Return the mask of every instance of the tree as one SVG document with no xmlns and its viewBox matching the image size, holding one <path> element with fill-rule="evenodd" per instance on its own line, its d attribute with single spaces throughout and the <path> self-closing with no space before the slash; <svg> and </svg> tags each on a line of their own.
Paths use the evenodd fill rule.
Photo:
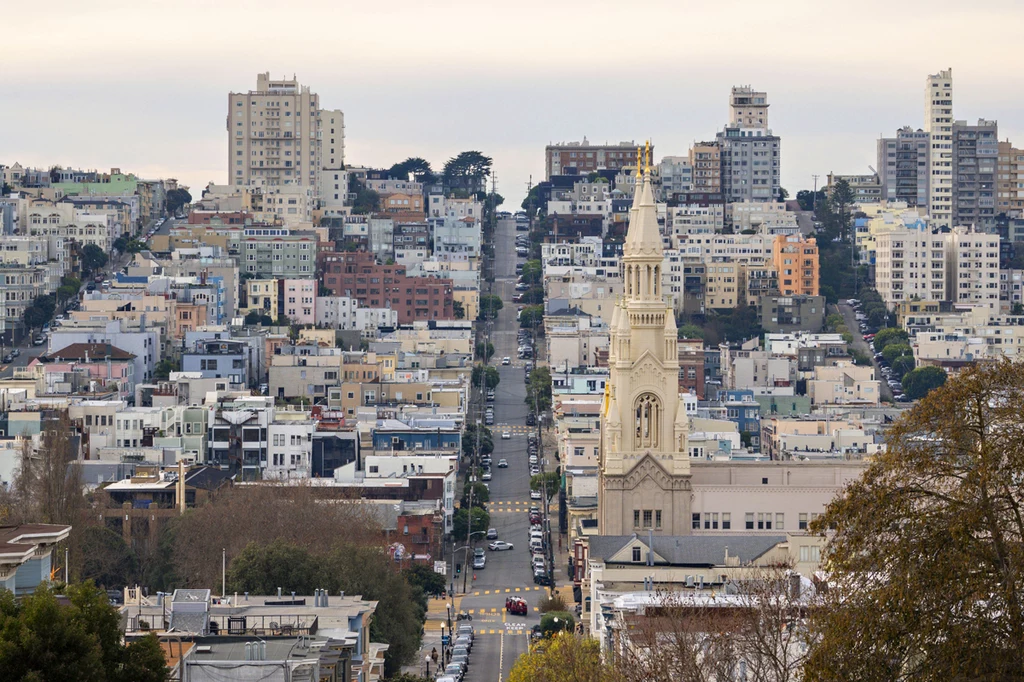
<svg viewBox="0 0 1024 682">
<path fill-rule="evenodd" d="M 90 583 L 68 585 L 64 591 L 66 601 L 58 601 L 56 592 L 45 584 L 39 586 L 34 593 L 17 599 L 10 591 L 0 591 L 0 678 L 2 682 L 21 680 L 36 682 L 165 682 L 168 678 L 167 664 L 155 636 L 151 635 L 133 643 L 122 644 L 118 612 L 109 602 L 106 594 Z"/>
<path fill-rule="evenodd" d="M 474 424 L 467 424 L 463 433 L 462 442 L 463 455 L 466 457 L 472 457 L 477 445 L 477 426 Z M 493 453 L 493 439 L 491 431 L 485 426 L 479 426 L 480 432 L 479 436 L 480 442 L 480 456 Z"/>
<path fill-rule="evenodd" d="M 568 606 L 564 598 L 559 594 L 555 593 L 544 597 L 540 600 L 538 607 L 539 612 L 544 613 L 555 611 L 568 611 Z"/>
<path fill-rule="evenodd" d="M 569 632 L 563 632 L 553 636 L 543 647 L 538 647 L 518 657 L 509 675 L 508 682 L 610 682 L 615 679 L 611 669 L 602 659 L 599 642 L 595 639 L 579 637 Z"/>
<path fill-rule="evenodd" d="M 256 326 L 260 324 L 261 313 L 256 310 L 251 310 L 244 316 L 244 324 L 247 326 Z"/>
<path fill-rule="evenodd" d="M 485 362 L 489 361 L 494 353 L 494 347 L 492 343 L 488 342 L 485 344 L 482 342 L 476 344 L 476 355 L 477 359 L 481 359 Z"/>
<path fill-rule="evenodd" d="M 1020 406 L 1024 401 L 1024 364 L 1004 360 L 972 366 L 926 396 L 891 427 L 886 437 L 887 448 L 875 457 L 858 480 L 848 485 L 842 497 L 835 498 L 811 527 L 830 536 L 820 565 L 828 568 L 829 588 L 824 602 L 813 611 L 811 626 L 821 637 L 806 666 L 807 679 L 826 681 L 838 680 L 1011 680 L 1024 678 L 1024 651 L 1020 646 L 1024 632 L 1024 525 L 1019 482 L 1024 478 L 1024 444 Z"/>
<path fill-rule="evenodd" d="M 472 482 L 465 484 L 460 504 L 462 508 L 467 508 L 471 506 L 475 508 L 479 507 L 484 509 L 489 500 L 489 489 L 481 482 Z M 472 492 L 472 505 L 470 505 L 470 496 Z"/>
<path fill-rule="evenodd" d="M 24 442 L 16 475 L 12 484 L 12 492 L 25 519 L 30 519 L 34 522 L 71 525 L 76 522 L 83 507 L 81 468 L 76 464 L 78 453 L 71 435 L 76 432 L 67 411 L 60 411 L 55 417 L 44 420 L 38 450 L 33 453 L 30 439 Z"/>
<path fill-rule="evenodd" d="M 899 344 L 906 345 L 909 341 L 909 335 L 905 330 L 898 328 L 883 328 L 877 332 L 874 341 L 876 352 L 883 352 L 886 347 L 891 344 Z"/>
<path fill-rule="evenodd" d="M 108 261 L 108 256 L 100 247 L 94 244 L 87 244 L 82 249 L 81 261 L 83 269 L 88 273 L 94 272 L 105 267 Z"/>
<path fill-rule="evenodd" d="M 824 190 L 818 190 L 815 198 L 815 192 L 811 190 L 798 190 L 796 197 L 802 211 L 810 211 L 814 209 L 814 203 L 823 203 L 825 198 L 825 194 Z"/>
<path fill-rule="evenodd" d="M 788 191 L 784 188 L 780 186 L 778 194 L 778 201 L 783 202 L 787 200 L 790 196 Z"/>
<path fill-rule="evenodd" d="M 446 181 L 451 183 L 454 178 L 484 178 L 489 176 L 492 163 L 492 159 L 478 151 L 465 151 L 450 159 L 445 164 L 443 172 Z"/>
<path fill-rule="evenodd" d="M 121 589 L 125 586 L 137 583 L 140 577 L 138 559 L 134 550 L 126 543 L 121 534 L 102 526 L 89 526 L 82 529 L 77 540 L 77 545 L 84 559 L 79 571 L 81 579 L 90 580 L 101 587 L 109 589 Z"/>
<path fill-rule="evenodd" d="M 533 475 L 530 479 L 530 486 L 531 490 L 542 490 L 545 495 L 550 498 L 555 495 L 561 487 L 561 476 L 556 472 L 544 472 L 544 473 Z"/>
<path fill-rule="evenodd" d="M 850 208 L 856 200 L 854 193 L 847 180 L 841 178 L 832 187 L 829 197 L 828 205 L 834 212 L 838 220 L 839 230 L 839 236 L 842 241 L 847 241 L 849 236 L 850 224 Z"/>
<path fill-rule="evenodd" d="M 575 622 L 573 615 L 566 611 L 551 611 L 541 616 L 540 626 L 543 636 L 550 637 L 556 633 L 566 632 L 571 634 L 574 630 Z"/>
<path fill-rule="evenodd" d="M 532 286 L 539 285 L 542 281 L 543 271 L 543 267 L 540 260 L 528 260 L 524 263 L 521 275 L 523 281 Z"/>
<path fill-rule="evenodd" d="M 445 576 L 436 572 L 429 566 L 425 564 L 415 564 L 403 571 L 406 579 L 409 584 L 420 589 L 425 595 L 438 596 L 442 594 L 446 588 L 446 581 Z"/>
<path fill-rule="evenodd" d="M 352 213 L 358 215 L 373 213 L 380 210 L 380 194 L 374 190 L 365 188 L 360 182 L 359 185 L 360 189 L 357 190 L 355 199 L 353 203 Z"/>
<path fill-rule="evenodd" d="M 692 323 L 685 323 L 678 328 L 678 339 L 704 339 L 704 330 L 699 326 Z"/>
<path fill-rule="evenodd" d="M 489 389 L 494 389 L 500 384 L 500 373 L 497 368 L 490 366 L 486 366 L 484 370 L 484 379 L 485 387 Z"/>
<path fill-rule="evenodd" d="M 499 295 L 485 294 L 480 297 L 480 319 L 483 320 L 496 318 L 499 312 L 503 307 L 503 301 Z"/>
<path fill-rule="evenodd" d="M 915 361 L 912 355 L 907 354 L 896 358 L 891 365 L 892 371 L 897 379 L 901 379 L 909 372 L 915 368 Z"/>
<path fill-rule="evenodd" d="M 391 179 L 408 181 L 411 175 L 415 177 L 418 181 L 430 184 L 434 182 L 435 177 L 432 171 L 430 163 L 419 157 L 410 157 L 403 161 L 395 164 L 388 170 L 388 175 Z"/>
<path fill-rule="evenodd" d="M 656 599 L 646 610 L 645 617 L 633 621 L 616 663 L 616 671 L 623 682 L 718 682 L 741 679 L 777 682 L 796 682 L 801 679 L 807 648 L 815 639 L 805 625 L 805 613 L 814 596 L 805 592 L 801 579 L 784 565 L 747 568 L 746 577 L 735 580 L 721 596 L 689 591 L 664 592 L 652 595 Z M 746 677 L 737 677 L 736 672 L 746 668 Z"/>
<path fill-rule="evenodd" d="M 878 328 L 885 324 L 887 317 L 887 310 L 877 308 L 873 308 L 867 315 L 868 319 L 868 324 L 873 328 Z"/>
<path fill-rule="evenodd" d="M 884 347 L 882 353 L 885 360 L 891 364 L 898 358 L 907 355 L 912 355 L 912 350 L 909 345 L 898 343 L 890 343 Z"/>
<path fill-rule="evenodd" d="M 520 328 L 530 328 L 543 324 L 544 309 L 542 305 L 525 305 L 519 315 Z"/>
<path fill-rule="evenodd" d="M 472 525 L 471 532 L 486 531 L 490 524 L 490 519 L 489 514 L 485 509 L 475 506 L 470 509 L 463 507 L 456 510 L 453 515 L 453 536 L 458 542 L 467 536 L 467 525 L 471 522 L 469 521 L 470 511 L 472 514 Z"/>
<path fill-rule="evenodd" d="M 947 379 L 947 373 L 939 367 L 931 366 L 926 366 L 911 370 L 904 375 L 901 382 L 905 393 L 908 397 L 915 400 L 923 398 L 931 391 L 944 385 Z"/>
<path fill-rule="evenodd" d="M 456 319 L 465 319 L 465 309 L 462 301 L 457 301 L 453 301 L 453 312 Z"/>
<path fill-rule="evenodd" d="M 525 401 L 530 408 L 536 410 L 538 414 L 550 409 L 552 392 L 551 387 L 551 376 L 549 367 L 536 367 L 530 374 Z"/>
<path fill-rule="evenodd" d="M 166 195 L 166 207 L 169 214 L 177 214 L 185 205 L 190 204 L 192 200 L 192 195 L 186 190 L 181 188 L 178 188 L 167 191 Z"/>
<path fill-rule="evenodd" d="M 283 538 L 277 538 L 266 544 L 260 544 L 255 541 L 250 542 L 231 562 L 228 578 L 229 591 L 249 592 L 255 594 L 274 594 L 279 587 L 287 591 L 294 591 L 299 594 L 309 594 L 319 587 L 318 562 L 308 550 L 294 544 Z"/>
<path fill-rule="evenodd" d="M 169 379 L 171 372 L 180 371 L 180 361 L 165 357 L 158 362 L 154 370 L 154 377 L 159 380 L 165 380 Z"/>
</svg>

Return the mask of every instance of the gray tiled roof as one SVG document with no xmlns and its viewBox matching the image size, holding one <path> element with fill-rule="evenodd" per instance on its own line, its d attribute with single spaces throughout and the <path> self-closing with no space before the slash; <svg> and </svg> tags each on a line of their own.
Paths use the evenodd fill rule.
<svg viewBox="0 0 1024 682">
<path fill-rule="evenodd" d="M 653 549 L 656 554 L 662 557 L 671 565 L 690 566 L 714 566 L 724 564 L 727 549 L 730 557 L 738 557 L 741 563 L 752 561 L 760 557 L 780 543 L 786 542 L 787 538 L 783 535 L 658 536 L 653 537 Z M 647 546 L 649 537 L 642 535 L 630 536 L 594 536 L 589 539 L 590 558 L 607 560 L 635 539 Z"/>
</svg>

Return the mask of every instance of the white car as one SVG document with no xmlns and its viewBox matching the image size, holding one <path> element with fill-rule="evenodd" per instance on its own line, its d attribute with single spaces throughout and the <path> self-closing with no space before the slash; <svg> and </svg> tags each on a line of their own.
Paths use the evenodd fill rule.
<svg viewBox="0 0 1024 682">
<path fill-rule="evenodd" d="M 507 356 L 502 358 L 501 364 L 506 366 L 511 364 L 511 358 Z"/>
<path fill-rule="evenodd" d="M 536 455 L 530 455 L 529 460 L 529 464 L 533 465 L 538 463 L 538 459 Z"/>
<path fill-rule="evenodd" d="M 541 491 L 537 490 L 533 490 L 530 494 L 530 498 L 533 500 L 538 500 L 542 499 Z"/>
<path fill-rule="evenodd" d="M 491 542 L 488 546 L 491 551 L 513 550 L 513 544 L 500 540 L 496 540 L 498 541 Z"/>
<path fill-rule="evenodd" d="M 507 431 L 503 431 L 501 435 L 501 439 L 506 440 L 512 439 L 511 438 L 511 433 Z"/>
</svg>

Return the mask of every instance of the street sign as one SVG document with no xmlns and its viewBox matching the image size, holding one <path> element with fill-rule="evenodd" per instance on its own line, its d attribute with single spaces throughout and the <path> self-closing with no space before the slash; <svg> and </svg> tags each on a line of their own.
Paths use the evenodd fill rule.
<svg viewBox="0 0 1024 682">
<path fill-rule="evenodd" d="M 434 561 L 434 572 L 442 575 L 446 574 L 447 563 L 444 561 Z"/>
<path fill-rule="evenodd" d="M 449 635 L 442 635 L 441 642 L 442 640 L 442 645 L 445 646 L 449 643 Z"/>
</svg>

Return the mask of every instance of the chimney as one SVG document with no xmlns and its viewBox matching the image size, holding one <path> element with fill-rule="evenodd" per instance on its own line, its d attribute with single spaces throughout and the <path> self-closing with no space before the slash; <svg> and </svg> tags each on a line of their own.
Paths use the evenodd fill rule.
<svg viewBox="0 0 1024 682">
<path fill-rule="evenodd" d="M 178 501 L 179 513 L 184 514 L 186 508 L 185 497 L 184 463 L 183 460 L 178 460 L 178 479 L 176 483 Z"/>
</svg>

